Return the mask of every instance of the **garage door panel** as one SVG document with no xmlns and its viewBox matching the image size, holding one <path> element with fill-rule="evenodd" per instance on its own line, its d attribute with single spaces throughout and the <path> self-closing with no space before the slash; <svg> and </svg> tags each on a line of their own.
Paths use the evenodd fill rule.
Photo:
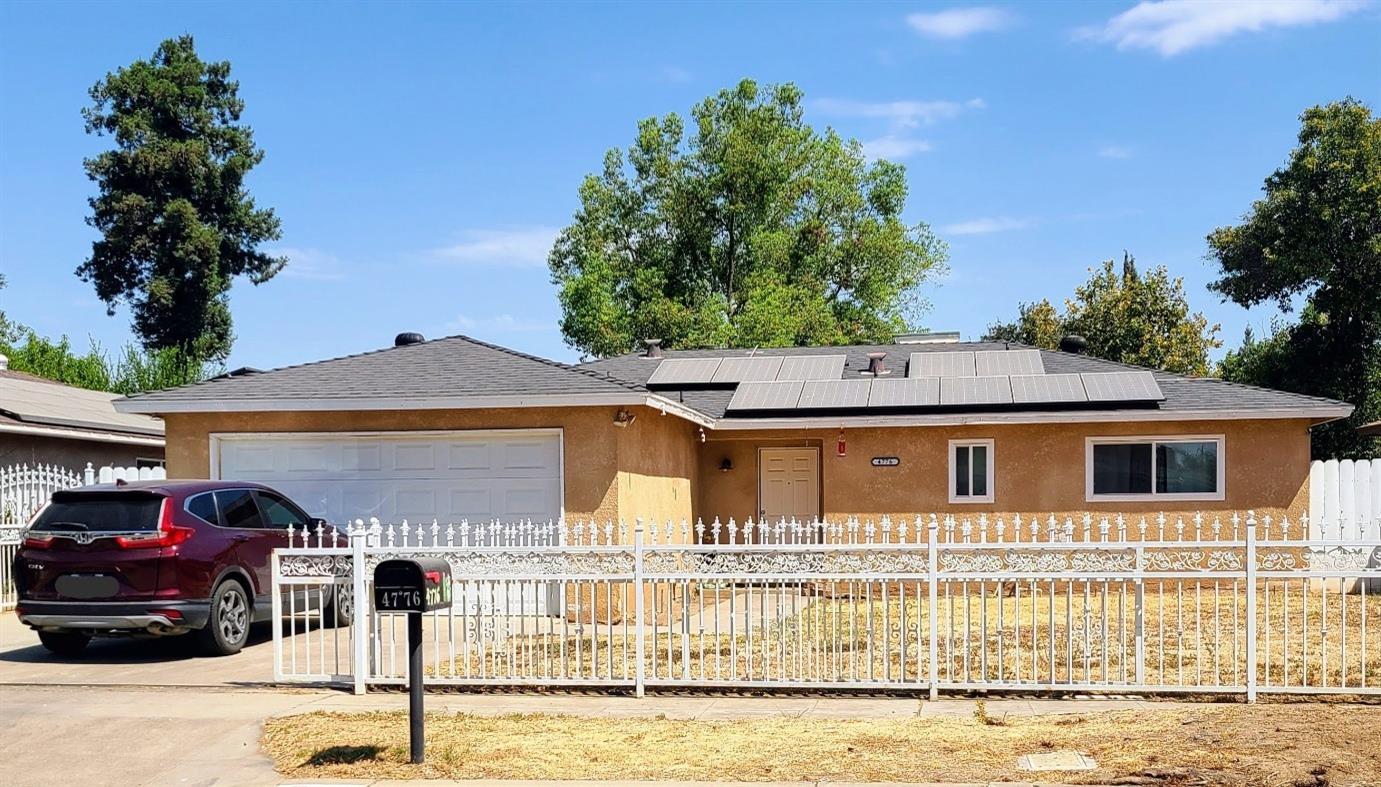
<svg viewBox="0 0 1381 787">
<path fill-rule="evenodd" d="M 527 481 L 515 480 L 508 483 L 502 490 L 502 500 L 499 517 L 505 519 L 509 518 L 543 520 L 547 517 L 544 512 L 550 511 L 557 502 L 553 498 L 552 491 L 549 486 L 537 480 Z"/>
<path fill-rule="evenodd" d="M 448 468 L 455 471 L 475 471 L 486 472 L 492 469 L 491 444 L 487 442 L 470 441 L 466 442 L 452 442 L 448 444 Z"/>
<path fill-rule="evenodd" d="M 503 453 L 500 466 L 503 470 L 548 472 L 559 466 L 558 447 L 552 441 L 512 439 L 503 441 L 498 445 Z"/>
<path fill-rule="evenodd" d="M 339 468 L 340 472 L 356 474 L 382 471 L 383 466 L 382 445 L 375 443 L 359 443 L 340 445 L 340 459 Z"/>
</svg>

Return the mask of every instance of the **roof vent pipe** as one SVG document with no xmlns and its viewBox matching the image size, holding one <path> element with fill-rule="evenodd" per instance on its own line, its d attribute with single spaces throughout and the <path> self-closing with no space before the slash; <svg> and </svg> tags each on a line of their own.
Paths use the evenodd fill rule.
<svg viewBox="0 0 1381 787">
<path fill-rule="evenodd" d="M 650 359 L 662 359 L 664 356 L 661 346 L 662 339 L 653 339 L 649 338 L 644 340 L 646 351 L 642 357 Z"/>
<path fill-rule="evenodd" d="M 882 376 L 891 373 L 885 368 L 884 360 L 887 355 L 887 352 L 871 352 L 867 354 L 869 362 L 867 373 L 874 376 Z"/>
<path fill-rule="evenodd" d="M 1059 345 L 1059 350 L 1067 353 L 1078 354 L 1085 354 L 1088 349 L 1088 342 L 1084 337 L 1076 335 L 1067 335 L 1060 340 Z"/>
<path fill-rule="evenodd" d="M 395 347 L 399 347 L 421 343 L 425 341 L 424 337 L 421 333 L 413 332 L 404 332 L 399 334 L 395 337 L 394 344 Z"/>
</svg>

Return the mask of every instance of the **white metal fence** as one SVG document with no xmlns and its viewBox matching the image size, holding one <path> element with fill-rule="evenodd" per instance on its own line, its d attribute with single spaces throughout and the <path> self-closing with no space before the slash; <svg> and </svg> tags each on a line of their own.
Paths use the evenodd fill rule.
<svg viewBox="0 0 1381 787">
<path fill-rule="evenodd" d="M 1315 461 L 1311 463 L 1309 482 L 1309 510 L 1320 513 L 1320 521 L 1335 522 L 1340 524 L 1344 537 L 1361 536 L 1381 528 L 1381 458 L 1366 460 L 1339 460 Z"/>
<path fill-rule="evenodd" d="M 158 480 L 167 478 L 163 467 L 146 468 L 105 466 L 98 469 L 88 462 L 84 470 L 73 470 L 49 464 L 0 466 L 0 611 L 12 609 L 17 600 L 11 574 L 11 565 L 20 544 L 20 533 L 25 525 L 49 500 L 54 492 L 97 483 L 111 483 L 117 480 Z"/>
<path fill-rule="evenodd" d="M 276 680 L 325 681 L 365 686 L 406 681 L 405 620 L 370 612 L 372 568 L 383 558 L 427 555 L 445 558 L 452 565 L 454 607 L 425 616 L 427 681 L 443 685 L 588 685 L 642 691 L 647 687 L 858 688 L 925 691 L 991 689 L 1222 693 L 1381 693 L 1381 534 L 1343 538 L 1339 526 L 1310 523 L 1248 514 L 1193 518 L 969 519 L 935 516 L 896 520 L 732 525 L 544 523 L 357 527 L 349 544 L 309 534 L 274 555 L 275 604 L 289 622 L 274 635 Z M 349 625 L 334 629 L 321 625 L 331 609 L 351 608 Z M 555 599 L 540 613 L 537 599 Z"/>
</svg>

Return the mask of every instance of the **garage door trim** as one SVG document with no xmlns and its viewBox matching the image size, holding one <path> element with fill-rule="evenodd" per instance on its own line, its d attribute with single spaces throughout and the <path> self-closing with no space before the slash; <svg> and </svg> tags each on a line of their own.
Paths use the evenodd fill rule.
<svg viewBox="0 0 1381 787">
<path fill-rule="evenodd" d="M 509 435 L 538 436 L 557 436 L 557 458 L 559 517 L 565 518 L 564 428 L 558 427 L 542 427 L 538 428 L 516 428 L 449 430 L 319 431 L 248 432 L 213 432 L 209 434 L 209 477 L 214 480 L 220 480 L 220 447 L 223 442 L 241 440 L 347 439 L 356 438 L 362 439 L 395 437 L 410 438 L 498 437 Z"/>
</svg>

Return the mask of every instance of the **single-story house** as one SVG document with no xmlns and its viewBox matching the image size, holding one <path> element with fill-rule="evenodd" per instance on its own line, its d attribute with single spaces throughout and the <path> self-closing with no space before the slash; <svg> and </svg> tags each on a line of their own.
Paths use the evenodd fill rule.
<svg viewBox="0 0 1381 787">
<path fill-rule="evenodd" d="M 119 395 L 65 385 L 8 368 L 7 358 L 0 354 L 0 468 L 15 465 L 51 465 L 79 474 L 86 466 L 153 467 L 162 465 L 164 457 L 164 428 L 159 419 L 144 414 L 117 412 L 112 403 Z"/>
<path fill-rule="evenodd" d="M 376 516 L 385 521 L 550 519 L 649 520 L 913 516 L 919 514 L 1004 515 L 1226 511 L 1298 514 L 1307 503 L 1311 426 L 1348 416 L 1353 407 L 1342 402 L 1130 367 L 1078 354 L 989 342 L 930 341 L 924 335 L 893 345 L 732 350 L 664 351 L 650 343 L 648 351 L 568 366 L 462 336 L 426 341 L 406 333 L 387 349 L 264 372 L 252 372 L 119 400 L 119 410 L 165 419 L 169 476 L 247 479 L 271 483 L 330 521 Z"/>
</svg>

